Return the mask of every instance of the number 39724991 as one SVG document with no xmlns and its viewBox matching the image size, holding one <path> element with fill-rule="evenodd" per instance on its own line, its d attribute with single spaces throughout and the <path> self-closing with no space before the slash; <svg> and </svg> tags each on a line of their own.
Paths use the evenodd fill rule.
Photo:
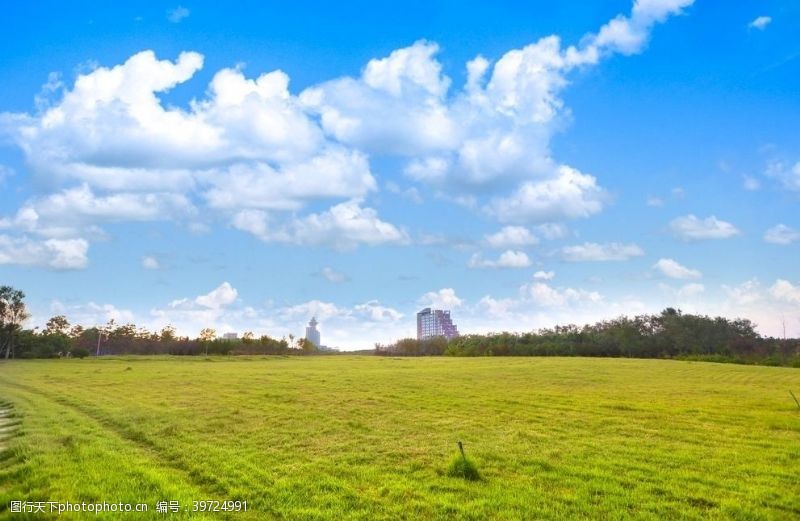
<svg viewBox="0 0 800 521">
<path fill-rule="evenodd" d="M 247 501 L 230 501 L 210 500 L 192 501 L 192 512 L 247 512 Z"/>
</svg>

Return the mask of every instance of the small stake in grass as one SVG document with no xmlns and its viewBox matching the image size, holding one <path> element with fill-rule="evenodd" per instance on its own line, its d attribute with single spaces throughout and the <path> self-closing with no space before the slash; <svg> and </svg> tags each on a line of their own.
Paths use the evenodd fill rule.
<svg viewBox="0 0 800 521">
<path fill-rule="evenodd" d="M 451 462 L 447 474 L 452 477 L 457 477 L 472 481 L 476 481 L 482 479 L 474 463 L 466 457 L 462 442 L 458 440 L 458 444 L 460 455 L 456 455 L 454 459 Z"/>
<path fill-rule="evenodd" d="M 799 410 L 800 408 L 800 401 L 798 401 L 798 399 L 791 390 L 789 392 L 792 397 L 796 403 L 798 407 Z"/>
</svg>

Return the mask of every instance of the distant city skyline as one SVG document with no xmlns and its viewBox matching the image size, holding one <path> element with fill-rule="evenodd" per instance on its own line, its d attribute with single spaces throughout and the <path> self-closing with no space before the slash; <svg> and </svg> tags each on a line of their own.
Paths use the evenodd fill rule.
<svg viewBox="0 0 800 521">
<path fill-rule="evenodd" d="M 301 335 L 311 316 L 324 323 L 325 344 L 359 350 L 415 335 L 417 311 L 424 308 L 451 310 L 462 334 L 532 329 L 679 308 L 687 312 L 753 319 L 762 334 L 800 336 L 800 106 L 797 40 L 800 4 L 789 1 L 602 0 L 588 4 L 556 3 L 439 2 L 237 5 L 200 1 L 185 4 L 9 3 L 0 22 L 0 281 L 25 291 L 33 328 L 60 314 L 86 326 L 132 322 L 155 331 L 171 323 L 180 335 L 195 336 L 204 328 L 280 336 Z"/>
</svg>

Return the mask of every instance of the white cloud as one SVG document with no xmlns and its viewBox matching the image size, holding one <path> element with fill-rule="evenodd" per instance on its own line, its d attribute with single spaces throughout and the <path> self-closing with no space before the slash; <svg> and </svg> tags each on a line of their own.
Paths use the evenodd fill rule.
<svg viewBox="0 0 800 521">
<path fill-rule="evenodd" d="M 681 14 L 683 9 L 693 4 L 694 0 L 636 0 L 630 16 L 619 15 L 602 27 L 592 43 L 599 51 L 612 52 L 619 52 L 626 55 L 641 52 L 648 38 L 650 29 L 653 24 L 662 22 L 669 16 Z"/>
<path fill-rule="evenodd" d="M 732 237 L 740 233 L 738 229 L 732 224 L 728 222 L 720 220 L 713 216 L 704 219 L 700 219 L 691 214 L 690 215 L 677 218 L 671 221 L 669 226 L 672 232 L 677 238 L 688 241 L 712 239 L 724 239 Z"/>
<path fill-rule="evenodd" d="M 348 277 L 343 273 L 336 270 L 330 267 L 325 267 L 321 269 L 321 273 L 326 280 L 333 283 L 339 283 L 347 281 Z"/>
<path fill-rule="evenodd" d="M 543 282 L 534 282 L 530 284 L 524 285 L 521 289 L 523 296 L 532 300 L 535 305 L 543 307 L 553 307 L 578 306 L 589 304 L 595 304 L 602 301 L 602 296 L 597 292 L 580 289 L 566 288 L 555 288 Z"/>
<path fill-rule="evenodd" d="M 647 198 L 646 202 L 647 206 L 652 207 L 664 207 L 664 200 L 658 197 L 651 196 Z"/>
<path fill-rule="evenodd" d="M 782 279 L 778 279 L 769 290 L 770 295 L 776 299 L 794 304 L 800 304 L 800 285 L 795 286 L 789 281 Z"/>
<path fill-rule="evenodd" d="M 326 245 L 341 250 L 349 250 L 361 245 L 406 244 L 410 241 L 407 232 L 379 219 L 375 209 L 361 207 L 359 200 L 352 200 L 334 206 L 322 213 L 308 215 L 302 218 L 297 218 L 280 227 L 272 229 L 268 226 L 268 217 L 266 213 L 256 210 L 243 210 L 235 215 L 232 223 L 235 228 L 251 233 L 268 242 L 283 242 L 301 245 Z"/>
<path fill-rule="evenodd" d="M 800 240 L 800 231 L 794 229 L 783 224 L 779 224 L 769 229 L 764 233 L 763 240 L 768 243 L 783 245 L 787 245 Z"/>
<path fill-rule="evenodd" d="M 531 266 L 531 261 L 526 253 L 520 251 L 508 250 L 500 255 L 497 260 L 493 260 L 483 259 L 479 253 L 474 253 L 468 262 L 468 267 L 480 269 L 520 268 L 525 268 Z"/>
<path fill-rule="evenodd" d="M 624 261 L 635 257 L 644 255 L 644 251 L 636 244 L 624 244 L 615 242 L 602 244 L 587 242 L 580 245 L 569 246 L 562 249 L 562 258 L 567 261 L 573 262 L 592 261 Z"/>
<path fill-rule="evenodd" d="M 175 23 L 179 23 L 190 15 L 190 10 L 181 6 L 176 7 L 167 11 L 167 18 L 170 22 Z"/>
<path fill-rule="evenodd" d="M 800 162 L 795 163 L 792 167 L 781 161 L 776 160 L 768 163 L 765 174 L 768 177 L 778 180 L 785 189 L 793 191 L 800 191 Z"/>
<path fill-rule="evenodd" d="M 143 268 L 150 270 L 157 270 L 161 268 L 159 261 L 155 257 L 151 256 L 144 256 L 141 260 L 141 264 Z"/>
<path fill-rule="evenodd" d="M 493 234 L 485 236 L 484 241 L 490 247 L 499 249 L 513 247 L 521 247 L 534 245 L 539 242 L 538 238 L 533 234 L 527 228 L 519 226 L 506 226 L 499 231 Z"/>
<path fill-rule="evenodd" d="M 759 16 L 751 21 L 748 25 L 748 27 L 753 28 L 760 30 L 764 30 L 772 21 L 772 18 L 769 16 Z"/>
<path fill-rule="evenodd" d="M 347 248 L 358 244 L 409 243 L 403 230 L 379 220 L 373 210 L 356 204 L 378 188 L 368 158 L 383 154 L 399 156 L 410 179 L 435 184 L 454 201 L 466 202 L 508 223 L 544 223 L 591 216 L 603 210 L 605 194 L 596 179 L 551 159 L 550 139 L 569 115 L 561 97 L 573 70 L 595 64 L 606 55 L 641 51 L 652 26 L 679 12 L 692 1 L 637 0 L 629 16 L 619 16 L 594 35 L 588 35 L 576 46 L 563 46 L 558 36 L 548 36 L 521 48 L 509 50 L 493 63 L 480 55 L 467 63 L 467 83 L 455 90 L 438 59 L 439 45 L 423 40 L 369 61 L 357 77 L 343 77 L 311 86 L 297 95 L 290 93 L 288 75 L 278 69 L 248 79 L 239 66 L 216 71 L 204 95 L 183 106 L 164 105 L 162 95 L 193 78 L 203 66 L 203 55 L 184 51 L 174 61 L 157 59 L 153 51 L 141 51 L 117 66 L 92 68 L 66 87 L 56 75 L 49 79 L 35 114 L 0 113 L 0 131 L 22 150 L 31 175 L 53 190 L 55 198 L 84 197 L 49 211 L 53 225 L 38 224 L 36 233 L 45 234 L 66 218 L 74 236 L 86 236 L 96 223 L 118 220 L 189 220 L 188 226 L 196 228 L 194 201 L 208 205 L 206 223 L 222 220 L 264 239 Z M 321 201 L 333 205 L 328 212 L 306 215 L 301 212 L 311 203 Z M 191 13 L 181 6 L 167 12 L 170 21 L 179 22 Z M 27 202 L 41 216 L 50 196 Z M 402 192 L 411 200 L 419 200 L 419 191 L 412 186 Z M 89 202 L 76 213 L 70 213 L 78 202 Z M 508 197 L 492 197 L 515 186 Z M 328 231 L 334 239 L 321 238 Z"/>
<path fill-rule="evenodd" d="M 403 314 L 392 308 L 380 305 L 379 301 L 373 300 L 365 303 L 354 306 L 353 311 L 356 316 L 364 318 L 373 322 L 395 322 L 403 318 Z"/>
<path fill-rule="evenodd" d="M 166 220 L 182 216 L 192 216 L 196 209 L 184 195 L 169 193 L 119 193 L 103 196 L 95 195 L 87 185 L 83 185 L 26 202 L 13 218 L 0 219 L 0 228 L 11 228 L 50 237 L 63 237 L 81 235 L 94 228 L 94 222 L 146 221 Z"/>
<path fill-rule="evenodd" d="M 117 325 L 121 325 L 131 323 L 135 323 L 135 315 L 131 310 L 118 308 L 111 304 L 99 304 L 90 301 L 86 304 L 76 304 L 66 305 L 59 301 L 55 300 L 50 303 L 50 312 L 54 314 L 65 315 L 71 323 L 82 325 L 86 327 L 102 326 L 112 320 Z"/>
<path fill-rule="evenodd" d="M 0 235 L 0 265 L 7 264 L 15 264 L 45 267 L 56 270 L 67 270 L 82 269 L 86 267 L 88 263 L 87 255 L 89 244 L 85 239 L 49 239 L 42 241 L 32 239 L 28 237 L 14 237 L 6 235 Z"/>
<path fill-rule="evenodd" d="M 596 179 L 567 166 L 561 166 L 557 178 L 545 181 L 523 183 L 510 197 L 493 199 L 487 207 L 487 212 L 502 222 L 540 222 L 588 217 L 601 211 L 607 194 L 596 184 Z"/>
<path fill-rule="evenodd" d="M 673 259 L 661 258 L 654 264 L 653 268 L 659 271 L 665 276 L 676 279 L 698 279 L 702 277 L 701 272 L 697 270 L 688 268 L 682 265 Z"/>
<path fill-rule="evenodd" d="M 538 271 L 534 273 L 533 278 L 536 280 L 552 280 L 555 276 L 555 272 L 553 271 Z"/>
<path fill-rule="evenodd" d="M 235 302 L 238 296 L 238 291 L 227 282 L 223 282 L 222 284 L 207 294 L 199 296 L 194 299 L 194 303 L 205 308 L 218 309 L 229 305 Z"/>
<path fill-rule="evenodd" d="M 463 300 L 457 296 L 454 289 L 450 288 L 443 288 L 438 291 L 434 291 L 426 293 L 418 300 L 418 304 L 423 307 L 429 307 L 439 309 L 449 309 L 458 308 L 463 304 Z"/>
</svg>

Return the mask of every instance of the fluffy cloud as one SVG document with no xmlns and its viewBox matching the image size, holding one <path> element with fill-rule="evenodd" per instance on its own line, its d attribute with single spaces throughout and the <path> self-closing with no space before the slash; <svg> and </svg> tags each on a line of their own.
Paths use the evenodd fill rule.
<svg viewBox="0 0 800 521">
<path fill-rule="evenodd" d="M 779 300 L 795 304 L 800 304 L 800 285 L 794 285 L 789 281 L 782 279 L 778 279 L 769 290 L 770 295 Z"/>
<path fill-rule="evenodd" d="M 625 261 L 631 258 L 644 255 L 644 251 L 637 245 L 633 244 L 610 243 L 602 244 L 588 242 L 581 245 L 569 246 L 562 249 L 562 258 L 567 261 L 573 262 L 592 261 Z"/>
<path fill-rule="evenodd" d="M 772 21 L 772 18 L 769 16 L 759 16 L 751 21 L 748 25 L 748 27 L 753 28 L 760 30 L 764 30 Z"/>
<path fill-rule="evenodd" d="M 463 300 L 457 296 L 454 289 L 450 288 L 444 288 L 439 290 L 426 293 L 417 301 L 420 306 L 442 309 L 449 309 L 458 308 L 463 304 Z"/>
<path fill-rule="evenodd" d="M 500 255 L 497 260 L 493 260 L 485 259 L 478 253 L 472 255 L 468 262 L 469 268 L 485 269 L 514 268 L 525 268 L 531 266 L 532 263 L 527 254 L 521 251 L 507 250 Z"/>
<path fill-rule="evenodd" d="M 269 218 L 266 213 L 258 210 L 242 210 L 235 215 L 232 223 L 235 228 L 248 232 L 267 242 L 280 242 L 312 246 L 323 245 L 330 246 L 339 250 L 350 250 L 361 244 L 373 245 L 390 244 L 405 244 L 410 241 L 407 232 L 379 219 L 374 209 L 361 207 L 359 201 L 353 200 L 334 206 L 322 213 L 308 215 L 302 218 L 297 218 L 274 229 L 269 226 Z"/>
<path fill-rule="evenodd" d="M 238 296 L 238 291 L 227 282 L 223 282 L 222 284 L 207 294 L 199 296 L 194 299 L 194 303 L 205 308 L 218 309 L 229 305 L 235 302 Z"/>
<path fill-rule="evenodd" d="M 794 229 L 783 224 L 779 224 L 766 231 L 763 237 L 763 240 L 768 243 L 783 245 L 787 245 L 799 240 L 800 240 L 800 231 Z"/>
<path fill-rule="evenodd" d="M 61 191 L 48 196 L 29 200 L 17 213 L 13 218 L 0 219 L 0 228 L 12 228 L 17 231 L 31 232 L 50 237 L 60 237 L 80 235 L 94 229 L 96 223 L 130 221 L 154 221 L 194 215 L 196 209 L 184 195 L 170 193 L 118 193 L 107 195 L 96 195 L 85 183 L 78 187 Z"/>
<path fill-rule="evenodd" d="M 668 277 L 676 279 L 698 279 L 702 277 L 702 273 L 697 270 L 691 269 L 684 266 L 672 259 L 665 258 L 661 258 L 654 264 L 653 268 Z"/>
<path fill-rule="evenodd" d="M 524 285 L 521 289 L 523 296 L 532 300 L 532 302 L 538 306 L 545 307 L 557 307 L 576 306 L 599 303 L 603 297 L 597 292 L 580 289 L 566 288 L 555 288 L 543 282 L 537 281 L 530 284 Z"/>
<path fill-rule="evenodd" d="M 44 267 L 56 270 L 69 270 L 86 268 L 88 262 L 87 255 L 89 244 L 85 239 L 49 239 L 42 241 L 31 239 L 27 237 L 14 237 L 6 235 L 0 235 L 0 265 L 7 264 L 15 264 Z"/>
<path fill-rule="evenodd" d="M 597 185 L 595 177 L 581 173 L 571 167 L 561 166 L 555 178 L 549 180 L 536 182 L 531 181 L 523 183 L 510 197 L 493 199 L 485 210 L 502 222 L 540 222 L 588 217 L 601 211 L 607 194 Z"/>
<path fill-rule="evenodd" d="M 691 0 L 636 0 L 629 15 L 621 15 L 576 45 L 564 46 L 558 36 L 548 36 L 518 49 L 511 49 L 493 62 L 479 55 L 468 62 L 466 84 L 455 90 L 438 59 L 439 45 L 423 40 L 369 61 L 358 76 L 337 78 L 309 87 L 297 95 L 289 91 L 289 76 L 279 69 L 248 78 L 239 67 L 216 70 L 204 96 L 183 106 L 164 105 L 160 97 L 196 76 L 205 59 L 196 52 L 182 52 L 175 61 L 158 59 L 152 50 L 141 51 L 120 64 L 80 74 L 70 87 L 52 77 L 37 102 L 40 112 L 32 114 L 0 114 L 0 131 L 22 150 L 29 172 L 54 192 L 24 205 L 60 225 L 37 224 L 35 232 L 65 238 L 90 237 L 91 226 L 115 220 L 188 220 L 190 228 L 202 201 L 207 221 L 220 220 L 264 239 L 299 244 L 325 244 L 342 250 L 360 244 L 408 243 L 405 232 L 358 203 L 378 188 L 368 158 L 379 155 L 396 156 L 412 181 L 437 185 L 455 201 L 466 201 L 504 223 L 546 223 L 591 216 L 603 210 L 606 195 L 595 178 L 551 159 L 550 141 L 567 114 L 561 95 L 573 70 L 594 65 L 614 53 L 630 54 L 642 50 L 652 26 L 690 6 Z M 306 206 L 321 201 L 332 206 L 326 212 L 304 215 Z M 176 23 L 190 14 L 180 6 L 167 14 Z M 419 192 L 412 186 L 408 196 L 419 201 Z M 45 212 L 44 205 L 59 202 Z"/>
<path fill-rule="evenodd" d="M 533 278 L 536 280 L 551 280 L 555 277 L 555 273 L 552 271 L 538 271 L 534 273 Z"/>
<path fill-rule="evenodd" d="M 490 247 L 499 249 L 513 247 L 521 247 L 534 245 L 538 243 L 539 239 L 534 235 L 527 228 L 519 226 L 506 226 L 499 231 L 493 234 L 485 236 L 484 241 Z"/>
<path fill-rule="evenodd" d="M 704 219 L 700 219 L 691 214 L 690 215 L 677 218 L 671 221 L 669 225 L 670 230 L 677 238 L 688 241 L 712 239 L 724 239 L 732 237 L 740 233 L 738 229 L 732 224 L 728 222 L 720 220 L 713 216 Z"/>
</svg>

